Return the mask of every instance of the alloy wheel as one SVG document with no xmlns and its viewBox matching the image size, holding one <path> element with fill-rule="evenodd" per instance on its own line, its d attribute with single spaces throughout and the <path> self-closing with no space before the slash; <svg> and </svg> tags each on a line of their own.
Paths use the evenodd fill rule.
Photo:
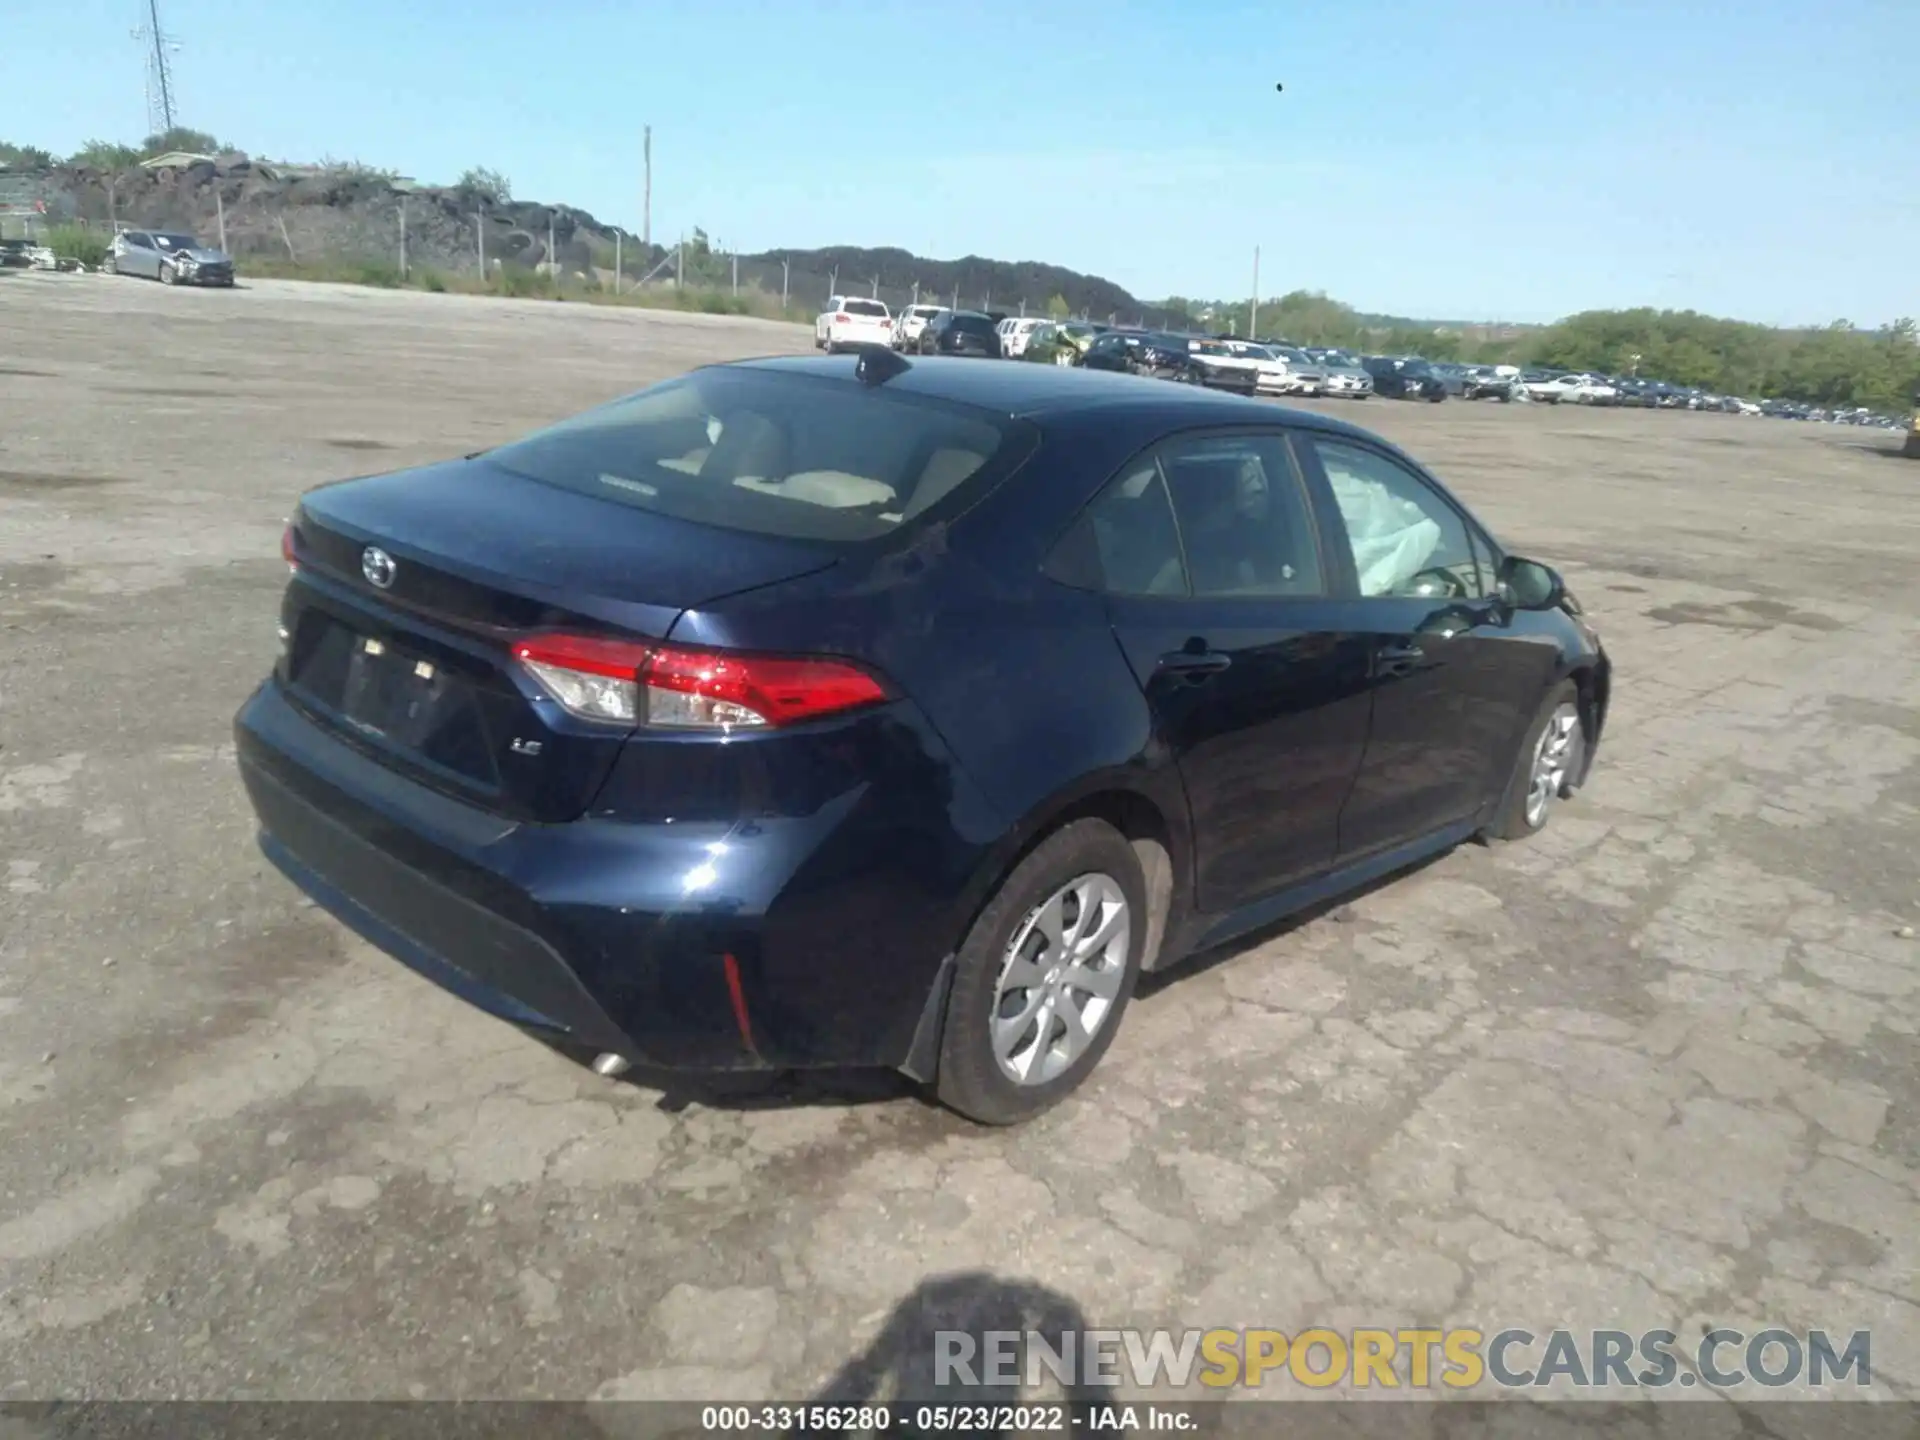
<svg viewBox="0 0 1920 1440">
<path fill-rule="evenodd" d="M 1063 885 L 1025 917 L 1008 945 L 995 993 L 990 1027 L 992 1052 L 1002 1072 L 1020 1086 L 1039 1086 L 1059 1077 L 1085 1053 L 1112 1013 L 1126 973 L 1131 937 L 1131 911 L 1120 885 L 1106 873 L 1088 873 Z"/>
<path fill-rule="evenodd" d="M 1525 813 L 1527 826 L 1536 829 L 1543 825 L 1554 802 L 1559 797 L 1573 772 L 1579 754 L 1580 724 L 1576 706 L 1569 701 L 1558 706 L 1548 720 L 1536 745 L 1531 768 Z"/>
</svg>

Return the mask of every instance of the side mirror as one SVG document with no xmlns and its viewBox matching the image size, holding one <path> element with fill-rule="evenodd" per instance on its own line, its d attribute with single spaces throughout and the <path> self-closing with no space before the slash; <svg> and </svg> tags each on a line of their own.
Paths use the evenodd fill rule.
<svg viewBox="0 0 1920 1440">
<path fill-rule="evenodd" d="M 1519 557 L 1510 557 L 1503 562 L 1498 578 L 1501 592 L 1517 608 L 1527 610 L 1544 610 L 1556 608 L 1566 596 L 1565 585 L 1560 575 L 1549 566 Z"/>
</svg>

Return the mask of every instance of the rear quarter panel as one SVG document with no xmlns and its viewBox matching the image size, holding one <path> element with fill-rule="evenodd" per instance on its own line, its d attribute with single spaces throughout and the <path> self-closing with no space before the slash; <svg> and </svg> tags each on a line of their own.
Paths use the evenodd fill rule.
<svg viewBox="0 0 1920 1440">
<path fill-rule="evenodd" d="M 951 818 L 976 858 L 974 878 L 932 926 L 951 949 L 1001 867 L 1065 808 L 1095 792 L 1114 788 L 1139 794 L 1160 812 L 1180 853 L 1186 852 L 1187 806 L 1176 772 L 1154 746 L 1150 711 L 1112 631 L 1101 596 L 1057 583 L 1040 573 L 1046 556 L 1085 502 L 1124 460 L 1155 436 L 1151 426 L 1108 417 L 1064 435 L 1047 426 L 1037 456 L 976 505 L 949 523 L 930 526 L 897 551 L 686 612 L 674 630 L 673 639 L 753 649 L 838 653 L 869 663 L 913 703 L 946 748 L 981 808 Z"/>
</svg>

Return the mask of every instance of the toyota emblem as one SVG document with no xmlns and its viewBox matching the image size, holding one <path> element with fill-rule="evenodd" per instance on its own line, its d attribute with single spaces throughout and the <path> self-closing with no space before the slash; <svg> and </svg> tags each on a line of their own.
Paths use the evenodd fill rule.
<svg viewBox="0 0 1920 1440">
<path fill-rule="evenodd" d="M 362 558 L 362 569 L 364 577 L 374 587 L 385 590 L 393 585 L 397 572 L 397 564 L 389 554 L 377 546 L 369 546 L 364 550 Z"/>
</svg>

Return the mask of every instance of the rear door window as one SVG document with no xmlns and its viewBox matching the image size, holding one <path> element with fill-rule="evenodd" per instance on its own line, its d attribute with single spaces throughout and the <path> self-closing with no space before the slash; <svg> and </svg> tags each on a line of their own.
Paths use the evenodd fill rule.
<svg viewBox="0 0 1920 1440">
<path fill-rule="evenodd" d="M 1106 487 L 1090 508 L 1083 523 L 1090 531 L 1099 571 L 1098 582 L 1112 594 L 1186 596 L 1189 592 L 1178 530 L 1164 480 L 1155 457 L 1147 456 L 1132 465 Z"/>
<path fill-rule="evenodd" d="M 1007 473 L 1032 447 L 1028 427 L 986 411 L 808 377 L 718 366 L 638 393 L 491 452 L 487 459 L 512 473 L 621 504 L 726 528 L 807 540 L 858 543 L 880 539 L 948 502 L 979 492 Z"/>
<path fill-rule="evenodd" d="M 1283 438 L 1275 433 L 1192 438 L 1168 443 L 1159 457 L 1178 523 L 1193 594 L 1197 596 L 1252 596 L 1301 597 L 1325 594 L 1314 522 Z"/>
<path fill-rule="evenodd" d="M 1104 488 L 1060 546 L 1049 571 L 1068 583 L 1099 587 L 1115 594 L 1167 597 L 1305 598 L 1326 594 L 1315 521 L 1282 434 L 1265 432 L 1184 437 L 1169 441 L 1132 462 Z"/>
</svg>

